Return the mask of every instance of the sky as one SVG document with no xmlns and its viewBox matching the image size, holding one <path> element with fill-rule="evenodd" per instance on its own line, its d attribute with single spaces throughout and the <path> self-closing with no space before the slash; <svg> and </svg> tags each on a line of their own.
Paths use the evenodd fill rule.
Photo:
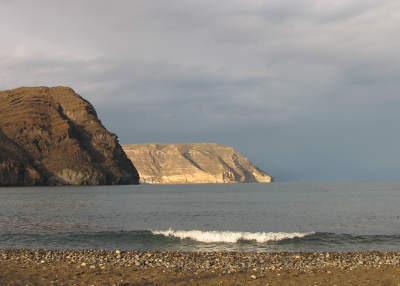
<svg viewBox="0 0 400 286">
<path fill-rule="evenodd" d="M 399 181 L 400 177 L 400 52 L 400 2 L 396 0 L 339 0 L 335 1 L 299 0 L 172 0 L 114 1 L 92 0 L 18 0 L 0 0 L 0 91 L 23 86 L 69 86 L 94 105 L 104 125 L 118 136 L 121 144 L 153 142 L 175 143 L 180 142 L 214 142 L 232 146 L 278 181 Z"/>
</svg>

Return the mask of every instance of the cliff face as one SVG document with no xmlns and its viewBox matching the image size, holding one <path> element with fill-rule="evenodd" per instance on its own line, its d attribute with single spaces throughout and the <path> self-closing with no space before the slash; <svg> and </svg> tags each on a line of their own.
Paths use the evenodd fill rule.
<svg viewBox="0 0 400 286">
<path fill-rule="evenodd" d="M 0 185 L 5 185 L 9 186 L 16 185 L 33 185 L 40 184 L 41 180 L 40 172 L 33 166 L 33 162 L 25 151 L 12 141 L 5 136 L 3 132 L 2 133 L 0 129 Z"/>
<path fill-rule="evenodd" d="M 77 185 L 117 184 L 133 184 L 138 183 L 138 173 L 123 151 L 115 135 L 107 131 L 97 117 L 96 112 L 91 104 L 82 98 L 71 89 L 66 87 L 34 87 L 32 88 L 21 88 L 0 92 L 0 136 L 1 144 L 0 151 L 0 185 L 33 185 L 37 184 L 52 185 L 72 184 Z"/>
<path fill-rule="evenodd" d="M 184 143 L 182 144 L 139 144 L 123 145 L 123 148 L 136 167 L 140 175 L 140 179 L 142 183 L 160 184 L 201 183 L 228 183 L 251 182 L 263 182 L 267 183 L 271 182 L 271 177 L 251 164 L 249 160 L 231 147 L 226 146 L 213 143 Z"/>
</svg>

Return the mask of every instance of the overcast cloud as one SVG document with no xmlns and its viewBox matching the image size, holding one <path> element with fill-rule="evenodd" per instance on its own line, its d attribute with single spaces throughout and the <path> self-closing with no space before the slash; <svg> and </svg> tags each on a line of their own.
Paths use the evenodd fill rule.
<svg viewBox="0 0 400 286">
<path fill-rule="evenodd" d="M 129 1 L 56 1 L 52 0 L 24 1 L 0 0 L 0 89 L 42 85 L 50 86 L 63 85 L 69 86 L 93 103 L 105 125 L 119 136 L 121 143 L 206 141 L 232 145 L 258 165 L 281 181 L 303 180 L 322 181 L 399 180 L 400 158 L 399 106 L 400 102 L 400 42 L 397 37 L 400 30 L 400 2 L 395 0 L 342 0 L 336 1 L 278 0 L 214 1 L 209 0 Z"/>
</svg>

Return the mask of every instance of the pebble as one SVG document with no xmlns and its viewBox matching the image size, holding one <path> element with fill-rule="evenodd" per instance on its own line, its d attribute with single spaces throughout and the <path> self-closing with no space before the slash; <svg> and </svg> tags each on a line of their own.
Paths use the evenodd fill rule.
<svg viewBox="0 0 400 286">
<path fill-rule="evenodd" d="M 330 274 L 330 268 L 337 268 L 347 271 L 358 268 L 368 269 L 381 267 L 385 265 L 400 266 L 400 252 L 356 252 L 350 253 L 344 252 L 316 253 L 295 253 L 281 252 L 271 253 L 265 252 L 257 253 L 235 252 L 186 252 L 170 251 L 166 252 L 150 251 L 123 251 L 123 259 L 121 250 L 108 251 L 104 250 L 49 250 L 39 249 L 35 250 L 21 249 L 0 249 L 0 262 L 11 260 L 26 264 L 33 263 L 38 264 L 60 262 L 67 262 L 82 268 L 90 264 L 90 269 L 96 269 L 97 264 L 100 270 L 106 267 L 138 267 L 142 269 L 160 268 L 164 271 L 189 271 L 197 273 L 208 272 L 214 272 L 222 274 L 240 272 L 256 272 L 261 274 L 270 271 L 277 271 L 294 270 L 308 272 L 318 270 L 323 270 Z"/>
</svg>

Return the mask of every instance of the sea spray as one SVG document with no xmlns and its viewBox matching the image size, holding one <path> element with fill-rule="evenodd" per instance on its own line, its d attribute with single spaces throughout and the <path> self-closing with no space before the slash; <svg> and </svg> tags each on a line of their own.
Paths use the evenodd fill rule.
<svg viewBox="0 0 400 286">
<path fill-rule="evenodd" d="M 301 238 L 308 235 L 314 234 L 314 232 L 301 233 L 297 232 L 290 233 L 280 232 L 243 232 L 221 231 L 209 231 L 191 230 L 187 231 L 183 230 L 174 230 L 170 229 L 165 231 L 155 230 L 150 231 L 155 235 L 162 235 L 170 237 L 174 237 L 182 239 L 190 239 L 201 242 L 210 243 L 224 242 L 225 243 L 235 243 L 239 241 L 255 241 L 259 243 L 264 243 L 270 241 L 278 241 L 286 239 Z"/>
</svg>

